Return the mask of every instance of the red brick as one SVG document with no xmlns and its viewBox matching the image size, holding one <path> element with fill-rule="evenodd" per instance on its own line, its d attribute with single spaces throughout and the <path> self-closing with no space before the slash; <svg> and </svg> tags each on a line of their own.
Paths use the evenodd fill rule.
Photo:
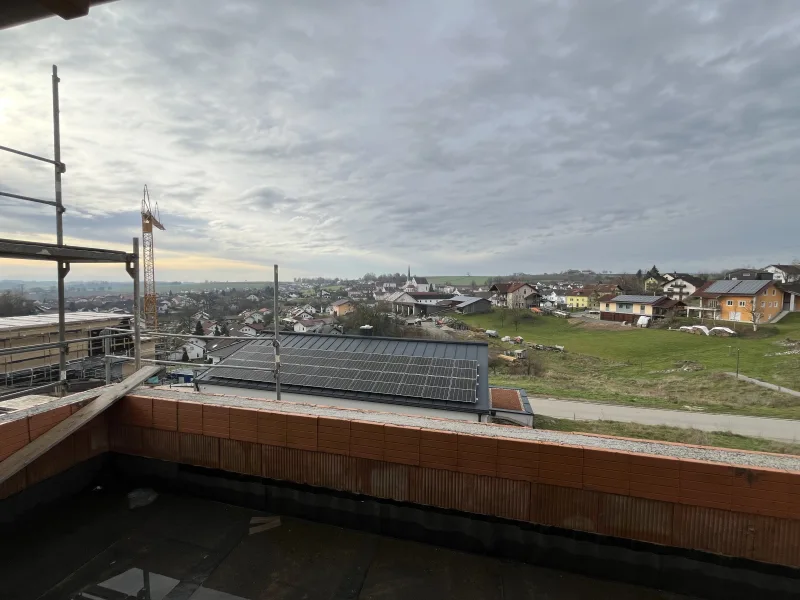
<svg viewBox="0 0 800 600">
<path fill-rule="evenodd" d="M 202 409 L 203 425 L 203 434 L 209 436 L 221 438 L 230 438 L 230 412 L 228 407 L 214 405 L 208 404 L 204 404 Z"/>
<path fill-rule="evenodd" d="M 262 444 L 267 444 L 275 446 L 286 446 L 287 430 L 287 415 L 282 413 L 277 413 L 265 411 L 259 411 L 257 426 L 258 442 Z"/>
<path fill-rule="evenodd" d="M 286 443 L 287 447 L 308 450 L 317 450 L 318 445 L 317 438 L 317 416 L 296 415 L 290 414 L 287 416 Z"/>
<path fill-rule="evenodd" d="M 428 447 L 442 448 L 450 450 L 457 450 L 458 434 L 449 432 L 422 429 L 420 432 L 420 445 Z"/>
<path fill-rule="evenodd" d="M 637 472 L 646 473 L 655 472 L 660 473 L 666 476 L 677 476 L 680 466 L 680 461 L 675 458 L 641 454 L 632 454 L 630 457 L 631 473 Z"/>
<path fill-rule="evenodd" d="M 659 485 L 652 483 L 639 482 L 631 478 L 629 486 L 629 492 L 630 496 L 646 498 L 676 503 L 680 501 L 680 490 L 678 486 L 663 485 Z"/>
<path fill-rule="evenodd" d="M 319 429 L 324 428 L 330 430 L 339 430 L 349 432 L 350 430 L 350 421 L 345 419 L 341 419 L 319 416 L 317 424 Z"/>
<path fill-rule="evenodd" d="M 546 484 L 566 487 L 579 488 L 583 487 L 582 473 L 571 473 L 560 470 L 553 470 L 545 469 L 544 465 L 540 463 L 538 482 Z"/>
<path fill-rule="evenodd" d="M 231 407 L 229 415 L 230 423 L 230 439 L 246 442 L 258 442 L 258 411 L 253 409 L 248 409 Z"/>
<path fill-rule="evenodd" d="M 202 404 L 186 402 L 182 401 L 178 403 L 178 431 L 184 433 L 203 434 L 202 411 Z"/>
<path fill-rule="evenodd" d="M 28 418 L 24 418 L 0 424 L 0 462 L 9 456 L 29 443 L 30 439 Z"/>
<path fill-rule="evenodd" d="M 173 400 L 153 398 L 152 403 L 152 407 L 153 427 L 157 429 L 172 431 L 177 431 L 178 427 L 178 402 Z"/>
<path fill-rule="evenodd" d="M 65 419 L 70 416 L 70 410 L 69 406 L 64 406 L 30 416 L 28 420 L 30 440 L 33 441 L 46 432 Z"/>
<path fill-rule="evenodd" d="M 731 497 L 729 493 L 724 493 L 720 494 L 711 492 L 681 489 L 680 494 L 680 503 L 690 505 L 701 506 L 726 510 L 731 509 Z"/>
<path fill-rule="evenodd" d="M 123 398 L 119 401 L 120 408 L 118 414 L 121 421 L 120 422 L 124 424 L 148 428 L 153 426 L 153 405 L 152 398 L 142 396 L 130 395 Z"/>
</svg>

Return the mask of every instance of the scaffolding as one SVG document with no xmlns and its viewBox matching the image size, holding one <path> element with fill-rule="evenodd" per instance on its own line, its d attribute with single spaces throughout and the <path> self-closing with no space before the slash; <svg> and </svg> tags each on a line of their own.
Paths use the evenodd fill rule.
<svg viewBox="0 0 800 600">
<path fill-rule="evenodd" d="M 66 390 L 68 342 L 66 338 L 65 307 L 65 280 L 73 263 L 124 263 L 126 271 L 133 280 L 134 346 L 134 360 L 137 371 L 141 366 L 141 343 L 139 293 L 139 238 L 133 238 L 132 252 L 65 245 L 63 239 L 63 214 L 65 210 L 62 199 L 62 174 L 66 172 L 66 165 L 61 161 L 60 132 L 59 79 L 56 65 L 52 66 L 52 76 L 53 141 L 54 149 L 53 158 L 42 157 L 0 144 L 0 150 L 26 158 L 50 164 L 54 166 L 54 201 L 0 191 L 0 196 L 55 207 L 56 225 L 56 244 L 41 243 L 22 240 L 0 239 L 0 258 L 47 261 L 56 262 L 59 327 L 59 340 L 55 344 L 59 349 L 59 380 L 38 388 L 37 391 L 45 388 L 54 389 L 63 394 Z"/>
</svg>

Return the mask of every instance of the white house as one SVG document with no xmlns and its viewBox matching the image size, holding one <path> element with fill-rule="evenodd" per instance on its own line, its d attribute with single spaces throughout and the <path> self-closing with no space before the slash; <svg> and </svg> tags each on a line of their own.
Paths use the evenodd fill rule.
<svg viewBox="0 0 800 600">
<path fill-rule="evenodd" d="M 244 320 L 244 324 L 263 323 L 264 321 L 264 314 L 259 312 L 254 312 L 247 316 Z"/>
<path fill-rule="evenodd" d="M 187 342 L 170 354 L 168 360 L 177 361 L 183 360 L 184 349 L 190 360 L 200 359 L 204 357 L 205 351 L 206 341 L 196 338 L 190 338 Z"/>
<path fill-rule="evenodd" d="M 800 264 L 790 265 L 776 265 L 778 264 L 766 266 L 763 270 L 773 274 L 773 279 L 784 283 L 800 282 Z"/>
<path fill-rule="evenodd" d="M 303 333 L 308 332 L 316 332 L 322 329 L 325 324 L 325 321 L 321 319 L 310 319 L 308 320 L 298 320 L 294 325 L 294 331 Z"/>
<path fill-rule="evenodd" d="M 245 324 L 239 329 L 239 333 L 246 336 L 251 336 L 255 337 L 259 332 L 250 324 Z"/>
<path fill-rule="evenodd" d="M 260 300 L 259 297 L 253 294 L 251 294 L 247 296 L 246 299 L 253 302 L 257 302 Z"/>
<path fill-rule="evenodd" d="M 684 300 L 693 295 L 697 290 L 705 284 L 705 280 L 701 278 L 687 274 L 672 273 L 673 278 L 665 283 L 662 287 L 663 293 L 671 299 L 680 301 Z"/>
</svg>

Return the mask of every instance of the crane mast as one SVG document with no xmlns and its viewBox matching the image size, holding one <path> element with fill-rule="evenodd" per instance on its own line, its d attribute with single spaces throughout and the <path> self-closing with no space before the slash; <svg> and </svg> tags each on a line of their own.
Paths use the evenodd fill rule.
<svg viewBox="0 0 800 600">
<path fill-rule="evenodd" d="M 158 309 L 155 282 L 155 268 L 153 226 L 164 231 L 165 227 L 160 223 L 160 216 L 157 203 L 154 212 L 150 200 L 148 188 L 145 184 L 143 194 L 141 211 L 142 225 L 143 259 L 144 281 L 144 298 L 143 309 L 146 328 L 152 331 L 157 330 Z"/>
</svg>

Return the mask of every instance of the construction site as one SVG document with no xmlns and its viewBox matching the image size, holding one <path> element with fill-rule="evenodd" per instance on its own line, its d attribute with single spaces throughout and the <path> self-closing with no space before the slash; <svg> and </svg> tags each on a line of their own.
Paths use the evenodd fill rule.
<svg viewBox="0 0 800 600">
<path fill-rule="evenodd" d="M 64 244 L 62 178 L 67 171 L 60 149 L 59 73 L 52 67 L 54 155 L 46 158 L 1 145 L 0 150 L 54 167 L 53 200 L 0 191 L 2 196 L 55 209 L 55 244 L 0 238 L 0 259 L 50 261 L 58 274 L 58 314 L 0 319 L 0 576 L 3 598 L 256 600 L 262 598 L 631 598 L 787 599 L 800 597 L 800 457 L 536 429 L 525 391 L 488 386 L 488 344 L 484 341 L 423 340 L 308 333 L 281 334 L 277 324 L 278 265 L 274 265 L 274 329 L 270 336 L 240 339 L 216 364 L 194 364 L 194 384 L 173 390 L 163 384 L 163 370 L 182 363 L 164 359 L 164 340 L 191 336 L 161 332 L 158 325 L 154 230 L 167 231 L 145 185 L 141 202 L 142 239 L 132 238 L 129 252 Z M 71 313 L 65 310 L 64 286 L 73 263 L 115 263 L 131 277 L 133 314 Z M 92 2 L 12 2 L 18 12 L 0 10 L 0 27 L 15 26 L 35 18 L 73 18 L 87 13 Z M 512 350 L 503 360 L 524 360 L 526 350 Z"/>
</svg>

